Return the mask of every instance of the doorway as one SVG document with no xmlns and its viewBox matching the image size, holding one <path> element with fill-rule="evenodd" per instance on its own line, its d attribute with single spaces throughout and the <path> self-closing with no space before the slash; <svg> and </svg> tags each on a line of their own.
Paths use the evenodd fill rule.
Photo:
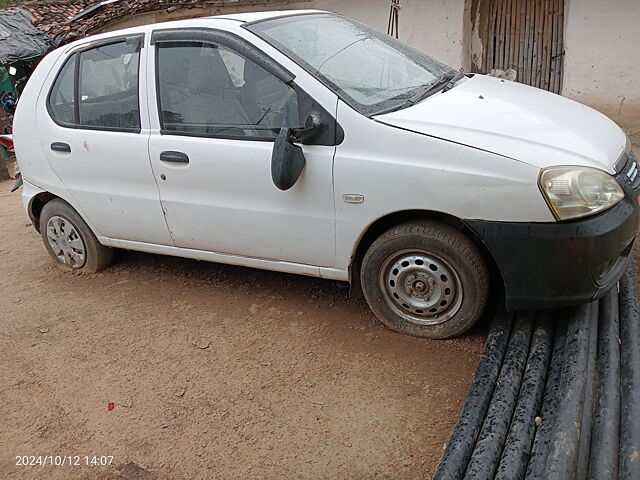
<svg viewBox="0 0 640 480">
<path fill-rule="evenodd" d="M 517 72 L 516 81 L 560 94 L 562 86 L 564 43 L 564 0 L 482 0 L 474 6 L 478 9 L 478 20 L 473 27 L 483 47 L 482 62 L 475 67 L 485 73 L 489 73 L 494 69 L 506 70 L 513 69 Z"/>
</svg>

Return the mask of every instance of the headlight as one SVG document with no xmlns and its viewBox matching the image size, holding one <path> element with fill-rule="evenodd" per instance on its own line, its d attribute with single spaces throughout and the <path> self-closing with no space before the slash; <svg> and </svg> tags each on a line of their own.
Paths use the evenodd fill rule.
<svg viewBox="0 0 640 480">
<path fill-rule="evenodd" d="M 599 169 L 586 167 L 552 167 L 542 171 L 540 178 L 540 187 L 556 219 L 565 220 L 578 218 L 590 215 L 606 210 L 620 201 L 624 196 L 622 189 L 614 177 Z"/>
</svg>

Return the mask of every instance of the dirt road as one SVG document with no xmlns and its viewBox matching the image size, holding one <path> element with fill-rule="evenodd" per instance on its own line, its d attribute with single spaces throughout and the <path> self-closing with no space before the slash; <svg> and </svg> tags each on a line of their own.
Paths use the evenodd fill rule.
<svg viewBox="0 0 640 480">
<path fill-rule="evenodd" d="M 335 282 L 146 254 L 121 252 L 114 267 L 92 277 L 63 273 L 52 263 L 22 209 L 19 195 L 9 195 L 10 182 L 0 182 L 0 419 L 0 479 L 140 479 L 426 479 L 433 472 L 459 412 L 483 344 L 483 329 L 457 340 L 436 342 L 416 339 L 391 332 L 377 322 L 364 303 L 348 300 L 347 291 Z M 16 456 L 79 456 L 80 466 L 16 466 Z M 95 456 L 113 456 L 111 467 L 85 466 Z"/>
</svg>

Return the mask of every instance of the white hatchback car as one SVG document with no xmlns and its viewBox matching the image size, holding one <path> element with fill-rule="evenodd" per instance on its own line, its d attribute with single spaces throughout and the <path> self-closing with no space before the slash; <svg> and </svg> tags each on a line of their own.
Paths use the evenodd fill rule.
<svg viewBox="0 0 640 480">
<path fill-rule="evenodd" d="M 375 30 L 344 17 L 320 11 L 289 11 L 222 16 L 143 26 L 83 39 L 52 52 L 40 63 L 21 96 L 14 124 L 16 153 L 24 176 L 23 201 L 50 254 L 62 267 L 94 272 L 110 264 L 113 247 L 303 274 L 351 282 L 352 289 L 363 292 L 374 313 L 391 329 L 422 337 L 445 338 L 463 333 L 479 319 L 487 301 L 492 272 L 509 309 L 539 308 L 592 301 L 617 282 L 628 260 L 638 225 L 639 174 L 625 134 L 609 119 L 586 106 L 534 88 L 480 75 L 465 75 Z"/>
</svg>

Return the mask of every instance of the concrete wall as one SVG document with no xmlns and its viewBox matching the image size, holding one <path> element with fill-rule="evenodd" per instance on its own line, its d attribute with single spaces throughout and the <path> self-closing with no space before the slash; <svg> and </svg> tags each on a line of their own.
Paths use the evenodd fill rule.
<svg viewBox="0 0 640 480">
<path fill-rule="evenodd" d="M 595 107 L 606 114 L 633 134 L 640 134 L 640 0 L 565 0 L 567 12 L 565 32 L 565 41 L 564 78 L 562 94 Z"/>
</svg>

